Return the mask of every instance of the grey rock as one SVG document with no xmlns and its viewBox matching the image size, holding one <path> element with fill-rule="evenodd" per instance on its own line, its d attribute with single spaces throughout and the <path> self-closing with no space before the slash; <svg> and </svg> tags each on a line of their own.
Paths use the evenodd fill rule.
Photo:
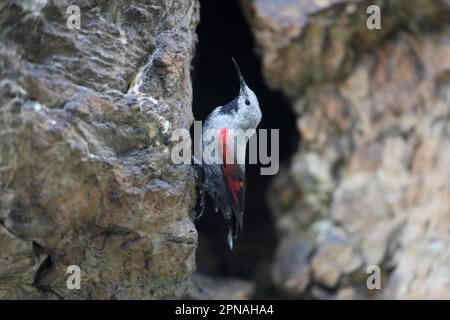
<svg viewBox="0 0 450 320">
<path fill-rule="evenodd" d="M 196 40 L 195 29 L 199 19 L 199 7 L 197 1 L 109 1 L 76 1 L 81 10 L 81 30 L 69 30 L 66 25 L 66 8 L 72 1 L 23 1 L 7 0 L 0 4 L 0 241 L 0 298 L 137 299 L 176 298 L 184 296 L 195 268 L 196 231 L 190 215 L 194 201 L 192 173 L 188 167 L 176 166 L 170 161 L 171 131 L 175 128 L 189 128 L 193 118 L 191 111 L 192 92 L 190 78 L 190 65 Z M 66 270 L 69 265 L 78 265 L 81 269 L 81 290 L 68 290 Z"/>
<path fill-rule="evenodd" d="M 255 290 L 255 286 L 253 282 L 239 279 L 208 276 L 200 273 L 195 273 L 192 278 L 192 281 L 187 294 L 186 298 L 194 300 L 244 300 L 251 299 Z"/>
<path fill-rule="evenodd" d="M 450 244 L 449 190 L 450 136 L 449 132 L 450 94 L 449 70 L 450 66 L 449 27 L 450 6 L 448 1 L 410 1 L 388 0 L 380 2 L 382 26 L 380 30 L 368 30 L 366 26 L 367 8 L 372 1 L 346 1 L 240 0 L 255 38 L 266 83 L 272 88 L 282 90 L 297 116 L 296 121 L 301 143 L 290 164 L 275 177 L 268 194 L 281 246 L 289 239 L 302 236 L 315 238 L 314 250 L 308 259 L 300 264 L 303 269 L 311 268 L 312 272 L 309 287 L 301 296 L 327 299 L 340 298 L 432 298 L 449 299 L 450 267 L 448 251 Z M 382 272 L 382 293 L 370 293 L 366 286 L 366 266 L 378 263 Z M 282 291 L 285 285 L 284 281 L 274 281 L 274 285 Z M 290 259 L 277 256 L 276 261 Z M 299 297 L 293 291 L 290 297 Z"/>
</svg>

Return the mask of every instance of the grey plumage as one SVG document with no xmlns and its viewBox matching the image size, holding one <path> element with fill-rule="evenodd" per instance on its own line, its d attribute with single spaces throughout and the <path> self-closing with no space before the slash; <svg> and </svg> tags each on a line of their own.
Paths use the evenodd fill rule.
<svg viewBox="0 0 450 320">
<path fill-rule="evenodd" d="M 243 216 L 245 192 L 245 163 L 221 164 L 213 163 L 213 156 L 204 153 L 201 167 L 203 174 L 202 186 L 214 201 L 215 207 L 221 211 L 229 227 L 227 241 L 230 249 L 233 249 L 233 240 L 237 238 L 238 232 L 243 226 Z M 234 64 L 239 78 L 240 88 L 239 95 L 234 99 L 225 105 L 215 108 L 207 118 L 204 123 L 203 128 L 202 139 L 203 151 L 212 143 L 222 143 L 223 136 L 218 136 L 209 141 L 206 134 L 210 129 L 214 129 L 218 132 L 225 130 L 225 143 L 221 147 L 225 148 L 229 143 L 233 143 L 235 153 L 234 158 L 236 160 L 238 154 L 242 153 L 245 160 L 245 150 L 247 141 L 234 144 L 234 140 L 226 141 L 226 132 L 240 129 L 244 130 L 255 129 L 261 120 L 261 113 L 256 96 L 251 89 L 247 86 L 243 77 L 237 64 L 233 59 Z"/>
</svg>

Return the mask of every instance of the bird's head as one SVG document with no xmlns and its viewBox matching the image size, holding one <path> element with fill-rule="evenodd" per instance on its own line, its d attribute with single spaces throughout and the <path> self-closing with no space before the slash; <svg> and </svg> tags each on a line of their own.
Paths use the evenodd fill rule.
<svg viewBox="0 0 450 320">
<path fill-rule="evenodd" d="M 238 127 L 246 130 L 251 128 L 255 130 L 262 117 L 261 112 L 257 98 L 253 91 L 248 87 L 236 62 L 233 57 L 232 59 L 233 63 L 235 67 L 239 80 L 240 84 L 240 88 L 239 95 L 236 99 L 237 109 L 234 120 L 237 122 Z"/>
</svg>

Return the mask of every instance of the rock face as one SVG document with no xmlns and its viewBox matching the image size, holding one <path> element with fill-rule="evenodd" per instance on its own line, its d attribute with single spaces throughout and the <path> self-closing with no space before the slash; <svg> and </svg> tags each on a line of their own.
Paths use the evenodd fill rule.
<svg viewBox="0 0 450 320">
<path fill-rule="evenodd" d="M 255 286 L 253 282 L 239 279 L 229 278 L 221 278 L 204 275 L 200 273 L 195 273 L 192 277 L 192 282 L 187 294 L 186 298 L 193 300 L 245 300 L 250 299 L 253 295 L 255 290 Z"/>
<path fill-rule="evenodd" d="M 291 297 L 336 298 L 450 298 L 450 16 L 450 3 L 446 1 L 375 1 L 381 9 L 381 30 L 368 30 L 366 8 L 374 1 L 247 0 L 242 3 L 255 37 L 262 62 L 266 82 L 274 89 L 280 89 L 288 97 L 297 116 L 296 123 L 302 140 L 290 166 L 285 168 L 273 182 L 269 195 L 281 242 L 273 268 L 273 282 L 278 289 Z M 366 285 L 369 265 L 379 265 L 381 273 L 381 290 L 369 290 Z"/>
<path fill-rule="evenodd" d="M 196 231 L 189 214 L 193 201 L 193 190 L 188 167 L 173 165 L 170 160 L 171 132 L 176 128 L 189 128 L 192 122 L 190 64 L 196 39 L 194 31 L 199 18 L 197 0 L 169 1 L 84 1 L 11 0 L 0 3 L 0 249 L 0 299 L 50 298 L 130 299 L 180 297 L 184 295 L 195 267 Z M 69 265 L 79 266 L 81 273 L 81 289 L 68 290 L 66 283 L 70 275 L 65 273 Z M 67 27 L 67 7 L 72 4 L 79 5 L 81 28 L 72 30 Z"/>
</svg>

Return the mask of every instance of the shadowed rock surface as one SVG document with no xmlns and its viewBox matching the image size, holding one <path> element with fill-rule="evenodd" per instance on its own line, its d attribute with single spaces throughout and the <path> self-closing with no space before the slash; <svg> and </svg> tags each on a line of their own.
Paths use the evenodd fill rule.
<svg viewBox="0 0 450 320">
<path fill-rule="evenodd" d="M 281 293 L 292 298 L 307 297 L 324 299 L 377 298 L 450 298 L 450 23 L 450 3 L 446 1 L 375 1 L 381 7 L 381 30 L 368 30 L 366 26 L 366 9 L 373 1 L 242 0 L 242 4 L 255 37 L 266 81 L 273 89 L 280 89 L 289 99 L 297 117 L 298 132 L 302 140 L 290 166 L 284 168 L 274 180 L 268 195 L 281 241 L 273 267 L 272 281 Z M 368 290 L 366 286 L 366 267 L 374 264 L 381 267 L 381 290 Z"/>
<path fill-rule="evenodd" d="M 194 300 L 221 300 L 225 299 L 236 300 L 245 300 L 250 299 L 253 295 L 255 290 L 255 286 L 253 282 L 239 279 L 231 278 L 212 277 L 204 275 L 200 273 L 195 273 L 192 278 L 192 282 L 189 288 L 186 298 Z"/>
<path fill-rule="evenodd" d="M 196 230 L 189 215 L 194 196 L 190 169 L 186 167 L 172 165 L 170 160 L 171 132 L 176 128 L 189 128 L 192 122 L 190 64 L 196 39 L 194 31 L 199 18 L 197 1 L 87 1 L 28 1 L 1 1 L 0 11 L 0 249 L 0 299 L 49 298 L 131 299 L 172 298 L 184 296 L 192 273 L 195 269 Z M 71 3 L 81 7 L 81 30 L 70 30 L 66 25 L 66 9 Z M 81 267 L 81 290 L 66 289 L 66 269 L 70 264 Z"/>
</svg>

